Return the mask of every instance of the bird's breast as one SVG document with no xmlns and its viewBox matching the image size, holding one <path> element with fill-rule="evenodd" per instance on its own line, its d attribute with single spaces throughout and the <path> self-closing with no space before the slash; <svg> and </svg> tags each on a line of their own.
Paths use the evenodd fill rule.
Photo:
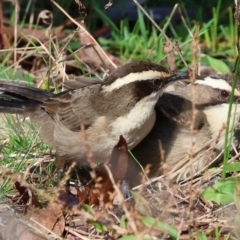
<svg viewBox="0 0 240 240">
<path fill-rule="evenodd" d="M 137 145 L 151 130 L 153 128 L 156 118 L 156 114 L 154 109 L 156 102 L 157 97 L 158 99 L 157 93 L 153 93 L 139 101 L 128 113 L 123 116 L 117 117 L 111 124 L 112 131 L 117 138 L 121 135 L 126 139 L 129 149 L 131 149 Z"/>
</svg>

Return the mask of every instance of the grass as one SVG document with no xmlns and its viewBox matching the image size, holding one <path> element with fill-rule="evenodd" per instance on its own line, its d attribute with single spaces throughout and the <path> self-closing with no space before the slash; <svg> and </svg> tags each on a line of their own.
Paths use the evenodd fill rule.
<svg viewBox="0 0 240 240">
<path fill-rule="evenodd" d="M 1 150 L 2 157 L 1 166 L 11 169 L 12 173 L 20 173 L 37 188 L 45 188 L 54 186 L 54 180 L 52 179 L 42 184 L 41 180 L 52 173 L 54 168 L 52 161 L 45 163 L 38 163 L 42 171 L 36 170 L 30 171 L 37 161 L 41 159 L 45 155 L 51 156 L 51 151 L 39 138 L 37 129 L 25 118 L 8 115 L 3 116 L 5 129 L 5 133 L 2 139 L 6 144 L 2 143 Z M 162 47 L 165 42 L 165 38 L 146 20 L 142 12 L 138 10 L 138 20 L 133 27 L 126 19 L 121 21 L 118 26 L 110 19 L 97 7 L 92 8 L 98 13 L 104 25 L 111 26 L 110 38 L 99 38 L 99 43 L 104 50 L 113 52 L 116 57 L 117 55 L 122 63 L 134 60 L 149 60 L 155 62 L 160 62 L 167 67 L 167 56 Z M 229 20 L 226 25 L 219 24 L 221 13 L 221 1 L 218 1 L 218 5 L 213 10 L 212 19 L 207 22 L 199 22 L 200 28 L 198 38 L 203 50 L 201 54 L 201 64 L 205 64 L 210 67 L 219 72 L 227 72 L 232 68 L 237 56 L 236 49 L 233 48 L 237 31 L 237 27 L 233 20 L 233 15 L 230 7 L 227 10 Z M 235 190 L 240 180 L 237 177 L 219 181 L 212 187 L 207 188 L 203 193 L 203 198 L 223 204 L 240 200 L 236 199 Z M 183 25 L 177 29 L 171 23 L 170 19 L 166 19 L 161 25 L 163 30 L 173 37 L 172 39 L 177 40 L 182 51 L 184 58 L 190 66 L 194 55 L 191 44 L 193 39 L 192 35 L 182 35 L 182 28 L 187 32 Z M 173 239 L 179 239 L 179 230 L 155 217 L 145 216 L 141 219 L 139 212 L 136 218 L 133 217 L 146 232 L 162 231 L 167 233 Z M 25 72 L 24 75 L 14 69 L 15 65 L 10 62 L 11 53 L 7 51 L 0 51 L 4 53 L 4 60 L 0 70 L 0 76 L 4 79 L 23 79 L 32 83 L 34 78 L 31 72 Z M 43 46 L 38 46 L 32 40 L 28 39 L 29 46 L 36 48 L 35 51 L 44 61 L 48 65 L 57 63 L 59 59 L 51 54 L 54 50 L 61 51 L 65 43 L 59 43 L 59 45 L 50 40 L 48 46 L 45 50 Z M 239 163 L 229 164 L 228 136 L 226 134 L 223 171 L 223 178 L 226 178 L 226 173 L 240 170 Z M 5 175 L 0 182 L 0 199 L 14 192 L 11 177 Z M 119 239 L 123 240 L 130 239 L 137 239 L 136 235 L 132 234 L 134 228 L 128 227 L 129 219 L 127 220 L 122 217 L 119 222 L 122 230 L 125 229 L 124 236 Z M 111 228 L 104 224 L 99 224 L 99 220 L 90 222 L 98 232 L 112 232 Z M 69 49 L 78 67 L 82 70 L 83 74 L 88 73 L 75 53 L 75 46 L 71 47 L 71 41 Z M 192 233 L 192 238 L 205 239 L 209 237 L 202 232 L 198 230 Z M 186 18 L 189 30 L 193 33 L 196 32 L 197 25 Z M 45 74 L 42 85 L 47 89 L 51 89 L 47 80 L 51 79 L 50 74 Z M 28 4 L 21 23 L 22 27 L 26 25 L 25 20 L 27 15 L 30 10 L 30 3 Z M 185 68 L 179 57 L 175 56 L 177 66 L 181 69 Z M 214 235 L 215 239 L 222 239 L 218 227 L 215 227 L 215 231 Z M 62 2 L 62 6 L 68 9 L 70 4 Z M 143 199 L 140 206 L 144 206 L 145 213 L 147 208 Z M 53 84 L 56 92 L 59 91 L 57 84 Z M 54 16 L 59 14 L 55 8 Z M 146 235 L 143 239 L 149 239 Z M 230 239 L 227 236 L 223 239 Z M 44 50 L 43 55 L 40 50 Z"/>
<path fill-rule="evenodd" d="M 102 47 L 106 50 L 110 50 L 116 53 L 123 62 L 134 60 L 148 59 L 149 60 L 164 63 L 163 59 L 166 59 L 166 55 L 164 52 L 162 47 L 165 42 L 165 38 L 158 32 L 154 26 L 149 27 L 144 17 L 142 12 L 138 11 L 138 20 L 132 29 L 130 28 L 127 20 L 121 20 L 119 29 L 106 15 L 102 14 L 102 20 L 106 26 L 108 25 L 112 26 L 111 38 L 107 39 L 103 38 L 99 38 L 99 41 Z M 218 25 L 219 11 L 221 1 L 218 1 L 219 3 L 217 7 L 213 12 L 214 17 L 208 23 L 199 23 L 200 27 L 199 38 L 203 45 L 201 63 L 211 67 L 216 71 L 222 73 L 229 72 L 233 65 L 236 58 L 236 50 L 233 48 L 237 31 L 235 23 L 234 25 L 232 12 L 229 7 L 228 13 L 229 19 L 229 26 Z M 175 28 L 171 23 L 170 19 L 167 19 L 163 26 L 164 31 L 170 31 L 169 34 L 173 36 L 173 40 L 177 40 L 187 63 L 191 65 L 192 57 L 191 45 L 190 44 L 193 40 L 191 35 L 182 35 L 181 33 L 184 26 L 182 26 L 176 33 Z M 176 58 L 177 64 L 181 70 L 184 67 L 180 59 Z M 192 33 L 196 30 L 196 24 L 190 24 L 189 28 Z M 229 36 L 229 40 L 225 43 L 225 36 Z"/>
<path fill-rule="evenodd" d="M 40 140 L 36 126 L 34 126 L 27 120 L 22 117 L 9 115 L 2 116 L 1 122 L 4 126 L 4 130 L 1 133 L 4 131 L 4 137 L 2 134 L 2 139 L 5 143 L 1 148 L 2 159 L 1 162 L 1 166 L 8 169 L 11 169 L 12 173 L 24 173 L 28 176 L 27 172 L 32 171 L 31 168 L 33 167 L 42 166 L 49 174 L 52 167 L 52 162 L 46 163 L 40 161 L 40 159 L 44 159 L 44 155 L 49 155 L 50 153 L 49 147 Z M 1 178 L 1 193 L 0 198 L 7 196 L 8 191 L 12 189 L 11 178 L 7 177 Z M 39 173 L 38 180 L 42 179 L 41 172 L 37 171 Z M 30 180 L 32 176 L 32 173 L 28 178 Z"/>
</svg>

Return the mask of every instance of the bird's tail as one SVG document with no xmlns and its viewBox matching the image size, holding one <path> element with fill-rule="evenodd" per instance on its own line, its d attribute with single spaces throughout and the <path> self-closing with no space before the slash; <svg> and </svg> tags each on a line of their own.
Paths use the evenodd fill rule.
<svg viewBox="0 0 240 240">
<path fill-rule="evenodd" d="M 53 94 L 49 92 L 36 88 L 27 86 L 22 84 L 14 83 L 15 82 L 1 81 L 0 79 L 0 112 L 3 113 L 11 113 L 24 114 L 24 113 L 33 111 L 38 105 L 44 102 L 54 95 Z"/>
</svg>

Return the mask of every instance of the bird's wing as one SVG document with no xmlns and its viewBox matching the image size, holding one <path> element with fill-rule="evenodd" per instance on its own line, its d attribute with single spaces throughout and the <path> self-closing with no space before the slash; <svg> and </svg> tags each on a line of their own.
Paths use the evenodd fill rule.
<svg viewBox="0 0 240 240">
<path fill-rule="evenodd" d="M 79 131 L 83 123 L 85 129 L 89 127 L 95 120 L 98 115 L 92 106 L 92 102 L 94 98 L 99 92 L 100 84 L 96 84 L 98 85 L 93 85 L 81 88 L 60 93 L 51 98 L 42 104 L 41 107 L 43 109 L 52 117 L 59 122 L 72 131 Z"/>
<path fill-rule="evenodd" d="M 202 127 L 202 123 L 207 122 L 206 117 L 202 110 L 195 106 L 194 116 L 193 113 L 193 107 L 192 102 L 179 95 L 175 95 L 174 93 L 164 93 L 159 99 L 159 100 L 156 106 L 156 110 L 162 112 L 165 116 L 181 125 L 186 126 L 190 126 L 192 123 L 192 119 L 194 120 L 194 124 L 193 128 L 197 130 L 198 130 Z"/>
<path fill-rule="evenodd" d="M 173 120 L 183 124 L 186 123 L 187 119 L 189 119 L 189 115 L 192 109 L 192 105 L 190 101 L 188 101 L 180 96 L 170 93 L 164 93 L 159 99 L 159 100 L 156 106 L 156 109 L 162 112 L 168 117 Z M 183 116 L 183 110 L 185 114 Z"/>
<path fill-rule="evenodd" d="M 79 77 L 75 77 L 74 80 L 70 80 L 66 81 L 63 82 L 64 89 L 68 90 L 72 90 L 81 88 L 87 86 L 98 84 L 102 82 L 100 79 L 88 77 L 80 76 Z"/>
</svg>

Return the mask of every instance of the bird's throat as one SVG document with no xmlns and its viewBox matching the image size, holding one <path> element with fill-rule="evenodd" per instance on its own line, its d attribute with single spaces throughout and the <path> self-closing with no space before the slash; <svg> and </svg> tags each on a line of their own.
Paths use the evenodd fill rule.
<svg viewBox="0 0 240 240">
<path fill-rule="evenodd" d="M 219 141 L 220 145 L 223 145 L 225 132 L 229 108 L 229 104 L 225 103 L 217 105 L 207 107 L 203 110 L 206 115 L 208 122 L 210 126 L 210 130 L 212 134 L 213 140 L 214 138 L 216 139 L 220 137 Z M 232 111 L 230 119 L 230 125 L 229 127 L 230 131 L 234 128 L 239 121 L 240 109 L 240 105 L 238 104 L 233 104 L 232 107 Z"/>
<path fill-rule="evenodd" d="M 159 97 L 159 93 L 155 92 L 150 95 L 143 98 L 138 102 L 136 104 L 128 113 L 123 116 L 117 118 L 110 126 L 115 130 L 113 131 L 118 137 L 121 135 L 126 139 L 129 149 L 131 149 L 137 145 L 150 131 L 155 123 L 156 118 L 156 114 L 154 108 Z"/>
</svg>

